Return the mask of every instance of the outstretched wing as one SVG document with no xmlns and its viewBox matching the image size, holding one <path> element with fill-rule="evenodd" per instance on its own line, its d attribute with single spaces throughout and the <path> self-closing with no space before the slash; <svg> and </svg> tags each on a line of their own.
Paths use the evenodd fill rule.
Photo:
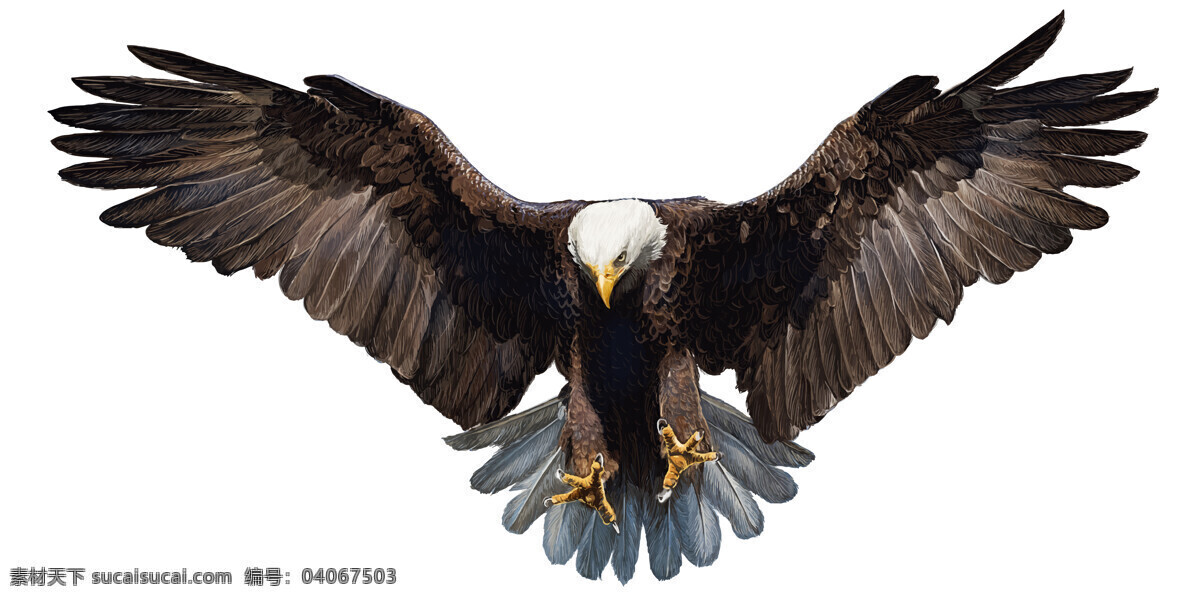
<svg viewBox="0 0 1200 600">
<path fill-rule="evenodd" d="M 1124 165 L 1087 157 L 1117 154 L 1139 146 L 1144 133 L 1078 127 L 1110 121 L 1138 111 L 1155 99 L 1157 91 L 1108 94 L 1128 78 L 1130 70 L 1067 77 L 998 90 L 1039 58 L 1053 42 L 1064 20 L 1061 14 L 968 81 L 941 94 L 936 78 L 915 76 L 903 80 L 839 125 L 805 164 L 781 184 L 751 201 L 715 209 L 712 227 L 695 261 L 706 273 L 690 273 L 693 312 L 723 326 L 694 325 L 690 340 L 702 368 L 710 372 L 736 368 L 740 388 L 748 391 L 748 409 L 765 440 L 789 439 L 821 419 L 836 403 L 906 349 L 912 338 L 925 338 L 938 319 L 950 322 L 966 288 L 981 277 L 997 284 L 1034 265 L 1044 253 L 1062 252 L 1071 243 L 1071 230 L 1102 227 L 1108 214 L 1063 192 L 1065 186 L 1107 187 L 1132 179 L 1138 172 Z"/>
<path fill-rule="evenodd" d="M 565 224 L 578 207 L 571 203 L 536 205 L 514 199 L 478 174 L 426 116 L 335 76 L 310 76 L 308 94 L 174 52 L 130 47 L 143 62 L 195 82 L 127 77 L 81 77 L 74 80 L 86 92 L 121 103 L 66 107 L 51 112 L 63 124 L 99 131 L 56 138 L 53 145 L 70 154 L 109 159 L 71 166 L 60 173 L 67 182 L 97 188 L 156 188 L 103 212 L 102 221 L 115 227 L 145 227 L 153 242 L 182 248 L 191 261 L 210 261 L 224 275 L 251 267 L 260 279 L 278 275 L 281 288 L 290 299 L 303 299 L 306 310 L 386 364 L 427 403 L 465 428 L 498 418 L 514 408 L 533 377 L 551 365 L 561 333 L 569 330 L 573 311 L 560 260 Z"/>
</svg>

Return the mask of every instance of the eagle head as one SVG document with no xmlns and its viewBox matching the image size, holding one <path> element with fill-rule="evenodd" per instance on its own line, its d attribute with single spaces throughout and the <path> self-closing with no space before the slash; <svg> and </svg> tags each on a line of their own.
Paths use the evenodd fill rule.
<svg viewBox="0 0 1200 600">
<path fill-rule="evenodd" d="M 610 298 L 619 281 L 629 272 L 639 276 L 661 255 L 666 239 L 666 225 L 657 217 L 653 208 L 649 203 L 633 199 L 591 203 L 575 215 L 568 228 L 568 246 L 573 258 L 586 278 L 593 282 L 606 307 L 611 307 Z M 636 277 L 626 277 L 630 281 Z"/>
</svg>

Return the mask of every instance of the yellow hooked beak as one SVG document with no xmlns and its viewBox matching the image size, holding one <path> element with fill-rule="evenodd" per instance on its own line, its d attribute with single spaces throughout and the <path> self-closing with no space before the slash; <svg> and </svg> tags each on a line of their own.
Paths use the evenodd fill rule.
<svg viewBox="0 0 1200 600">
<path fill-rule="evenodd" d="M 615 269 L 611 261 L 601 268 L 591 264 L 587 265 L 594 275 L 598 292 L 606 307 L 611 309 L 610 300 L 611 294 L 617 281 L 626 268 L 623 267 Z"/>
</svg>

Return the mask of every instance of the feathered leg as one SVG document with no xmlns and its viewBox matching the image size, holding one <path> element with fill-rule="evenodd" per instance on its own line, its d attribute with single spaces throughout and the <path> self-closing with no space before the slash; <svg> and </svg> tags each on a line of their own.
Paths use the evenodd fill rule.
<svg viewBox="0 0 1200 600">
<path fill-rule="evenodd" d="M 607 499 L 603 483 L 619 469 L 619 463 L 611 459 L 606 467 L 605 455 L 611 455 L 605 444 L 602 424 L 586 393 L 582 380 L 578 352 L 572 352 L 572 368 L 568 371 L 569 395 L 566 422 L 560 434 L 559 445 L 570 458 L 567 467 L 579 475 L 564 472 L 561 468 L 557 472 L 558 478 L 573 488 L 570 492 L 545 498 L 544 503 L 547 507 L 568 502 L 578 501 L 598 512 L 603 522 L 617 529 L 615 512 Z M 592 456 L 596 457 L 588 464 L 588 458 Z"/>
<path fill-rule="evenodd" d="M 705 441 L 707 425 L 701 410 L 696 365 L 687 350 L 673 350 L 665 357 L 660 366 L 659 381 L 659 398 L 662 417 L 656 425 L 663 444 L 663 452 L 668 464 L 662 491 L 656 496 L 660 503 L 669 499 L 685 470 L 693 465 L 720 459 L 721 453 L 711 451 L 711 445 Z M 680 443 L 670 423 L 693 432 L 685 443 Z"/>
</svg>

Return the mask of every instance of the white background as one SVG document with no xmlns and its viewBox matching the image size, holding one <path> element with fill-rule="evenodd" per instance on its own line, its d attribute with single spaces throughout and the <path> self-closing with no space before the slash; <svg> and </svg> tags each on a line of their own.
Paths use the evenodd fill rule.
<svg viewBox="0 0 1200 600">
<path fill-rule="evenodd" d="M 487 455 L 454 452 L 439 439 L 457 430 L 370 358 L 247 272 L 227 280 L 134 232 L 109 229 L 96 220 L 102 209 L 134 194 L 78 189 L 58 181 L 55 171 L 76 161 L 53 150 L 47 140 L 70 131 L 46 115 L 48 108 L 94 101 L 67 80 L 75 75 L 155 74 L 123 49 L 131 43 L 175 49 L 296 87 L 308 74 L 336 72 L 431 115 L 484 175 L 523 199 L 706 196 L 741 201 L 773 185 L 801 163 L 836 123 L 907 74 L 936 74 L 949 87 L 988 63 L 1057 13 L 1063 3 L 830 4 L 806 7 L 598 6 L 305 3 L 206 2 L 198 3 L 37 3 L 8 8 L 4 53 L 3 350 L 4 405 L 0 414 L 0 569 L 23 566 L 234 571 L 231 588 L 135 586 L 64 590 L 61 597 L 279 597 L 559 596 L 577 593 L 726 597 L 748 592 L 802 598 L 1197 598 L 1198 546 L 1196 339 L 1195 32 L 1195 9 L 1066 2 L 1068 21 L 1058 45 L 1019 81 L 1137 66 L 1127 89 L 1163 88 L 1159 102 L 1115 127 L 1151 132 L 1146 146 L 1122 158 L 1142 170 L 1141 178 L 1115 189 L 1078 192 L 1111 212 L 1111 223 L 1002 287 L 982 283 L 969 291 L 952 328 L 941 325 L 799 440 L 819 456 L 811 467 L 794 473 L 801 493 L 787 505 L 765 505 L 767 526 L 761 538 L 741 542 L 726 529 L 720 558 L 712 568 L 690 567 L 665 585 L 651 578 L 644 552 L 634 581 L 622 590 L 610 571 L 596 584 L 544 559 L 540 524 L 523 536 L 508 534 L 498 523 L 508 495 L 481 496 L 468 488 L 468 477 Z M 345 590 L 298 584 L 301 567 L 395 566 L 402 583 Z M 243 568 L 278 566 L 293 573 L 288 591 L 242 587 Z M 548 375 L 534 383 L 525 406 L 555 394 L 561 381 Z M 740 406 L 730 376 L 704 382 L 704 387 Z M 9 588 L 5 576 L 0 596 L 43 597 L 47 590 Z"/>
</svg>

